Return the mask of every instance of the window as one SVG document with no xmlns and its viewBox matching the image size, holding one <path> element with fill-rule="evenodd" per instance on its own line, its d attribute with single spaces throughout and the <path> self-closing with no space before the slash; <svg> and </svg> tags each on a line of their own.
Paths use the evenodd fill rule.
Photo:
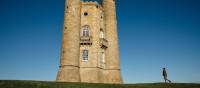
<svg viewBox="0 0 200 88">
<path fill-rule="evenodd" d="M 90 34 L 89 30 L 89 26 L 84 26 L 82 32 L 82 36 L 89 36 L 89 32 Z"/>
<path fill-rule="evenodd" d="M 104 34 L 103 29 L 100 29 L 100 38 L 104 38 Z"/>
<path fill-rule="evenodd" d="M 88 50 L 83 50 L 82 55 L 82 60 L 84 61 L 88 61 Z"/>
<path fill-rule="evenodd" d="M 101 18 L 102 20 L 104 15 L 102 11 L 101 16 Z"/>
<path fill-rule="evenodd" d="M 103 64 L 105 63 L 105 50 L 103 49 L 101 49 L 100 54 L 100 63 L 104 63 Z"/>
<path fill-rule="evenodd" d="M 84 12 L 84 16 L 87 16 L 89 14 L 86 12 Z"/>
<path fill-rule="evenodd" d="M 96 4 L 96 8 L 99 8 L 98 4 L 97 6 Z"/>
</svg>

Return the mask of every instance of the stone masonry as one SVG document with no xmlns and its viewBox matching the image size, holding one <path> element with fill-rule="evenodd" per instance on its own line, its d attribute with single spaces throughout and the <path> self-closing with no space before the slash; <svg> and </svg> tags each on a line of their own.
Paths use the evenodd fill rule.
<svg viewBox="0 0 200 88">
<path fill-rule="evenodd" d="M 60 65 L 56 80 L 62 82 L 76 82 L 99 83 L 113 83 L 118 84 L 122 83 L 122 80 L 120 71 L 120 67 L 119 52 L 118 45 L 117 26 L 116 15 L 115 4 L 115 0 L 103 0 L 102 5 L 96 2 L 86 2 L 79 0 L 65 0 L 64 26 L 62 44 L 62 49 L 61 56 Z"/>
</svg>

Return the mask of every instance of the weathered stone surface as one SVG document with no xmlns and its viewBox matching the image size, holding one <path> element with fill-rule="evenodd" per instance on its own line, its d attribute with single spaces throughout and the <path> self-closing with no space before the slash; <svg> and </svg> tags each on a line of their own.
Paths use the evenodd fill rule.
<svg viewBox="0 0 200 88">
<path fill-rule="evenodd" d="M 57 80 L 58 81 L 78 82 L 80 82 L 79 67 L 79 56 L 80 44 L 79 46 L 80 40 L 80 5 L 80 0 L 67 0 L 65 6 L 64 23 L 63 37 L 62 42 L 62 49 L 61 58 L 60 69 L 58 73 Z"/>
<path fill-rule="evenodd" d="M 118 44 L 117 27 L 115 7 L 115 1 L 113 0 L 104 0 L 103 3 L 103 7 L 97 3 L 95 2 L 80 2 L 80 0 L 67 0 L 65 6 L 65 13 L 64 24 L 63 39 L 62 46 L 61 63 L 60 68 L 57 77 L 57 81 L 74 82 L 78 82 L 101 83 L 122 83 L 121 75 L 120 72 L 119 55 Z M 88 51 L 88 56 L 87 60 L 83 60 L 83 53 L 84 49 Z M 83 33 L 83 29 L 85 28 L 89 28 L 89 33 L 87 37 Z"/>
<path fill-rule="evenodd" d="M 78 67 L 70 66 L 63 66 L 65 67 L 60 67 L 57 78 L 57 81 L 64 82 L 80 82 L 79 72 L 79 68 Z"/>
<path fill-rule="evenodd" d="M 103 4 L 105 17 L 105 22 L 104 20 L 105 24 L 106 32 L 107 37 L 106 37 L 108 41 L 108 49 L 106 51 L 106 68 L 109 74 L 107 74 L 108 79 L 108 83 L 120 83 L 122 82 L 120 71 L 119 54 L 118 38 L 117 29 L 116 13 L 115 4 L 115 0 L 103 0 Z M 116 80 L 113 79 L 116 77 Z M 110 69 L 112 70 L 109 70 Z M 113 80 L 115 81 L 112 81 Z"/>
</svg>

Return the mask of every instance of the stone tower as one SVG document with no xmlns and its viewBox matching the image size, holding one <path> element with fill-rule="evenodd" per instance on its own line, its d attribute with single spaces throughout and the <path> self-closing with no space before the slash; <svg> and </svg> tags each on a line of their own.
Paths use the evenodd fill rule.
<svg viewBox="0 0 200 88">
<path fill-rule="evenodd" d="M 91 2 L 86 1 L 76 0 L 65 0 L 64 26 L 62 44 L 62 48 L 60 66 L 57 77 L 56 81 L 73 82 L 78 82 L 101 83 L 122 83 L 120 71 L 119 56 L 118 43 L 117 28 L 116 15 L 115 4 L 115 0 L 103 0 L 102 5 L 96 2 L 90 1 Z"/>
</svg>

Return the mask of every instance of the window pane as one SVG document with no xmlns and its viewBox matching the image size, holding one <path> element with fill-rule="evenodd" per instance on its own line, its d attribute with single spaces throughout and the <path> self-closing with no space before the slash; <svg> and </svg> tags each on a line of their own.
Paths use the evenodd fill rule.
<svg viewBox="0 0 200 88">
<path fill-rule="evenodd" d="M 104 33 L 102 27 L 100 30 L 100 38 L 104 38 Z"/>
<path fill-rule="evenodd" d="M 88 50 L 83 50 L 83 52 L 82 56 L 84 61 L 88 60 Z"/>
<path fill-rule="evenodd" d="M 84 26 L 82 32 L 83 30 L 82 34 L 83 32 L 83 36 L 89 36 L 89 27 L 88 26 Z"/>
<path fill-rule="evenodd" d="M 103 31 L 100 31 L 100 38 L 104 38 L 104 36 Z"/>
</svg>

